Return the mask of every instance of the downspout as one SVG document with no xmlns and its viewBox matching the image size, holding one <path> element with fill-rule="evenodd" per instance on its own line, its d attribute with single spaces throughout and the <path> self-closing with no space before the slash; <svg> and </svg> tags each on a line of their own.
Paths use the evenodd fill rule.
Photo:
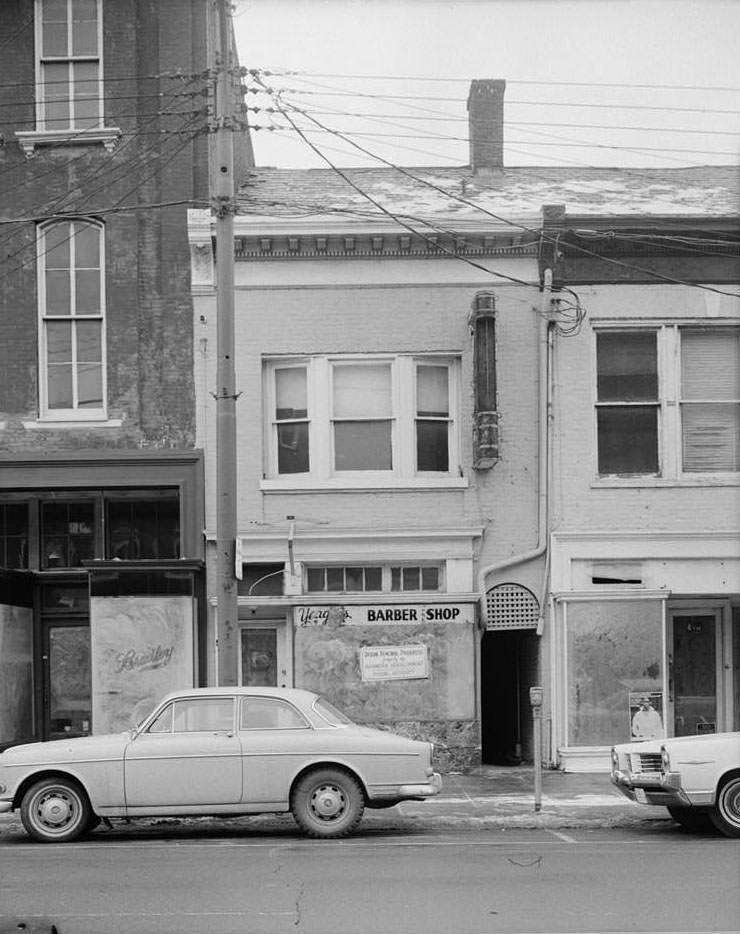
<svg viewBox="0 0 740 934">
<path fill-rule="evenodd" d="M 539 391 L 538 410 L 538 527 L 536 547 L 480 569 L 478 575 L 478 589 L 480 596 L 481 620 L 485 620 L 486 608 L 485 586 L 487 577 L 510 567 L 527 563 L 546 553 L 545 571 L 537 630 L 538 635 L 542 634 L 547 575 L 549 571 L 549 553 L 548 542 L 550 479 L 550 439 L 549 422 L 551 406 L 550 379 L 550 362 L 552 347 L 550 313 L 550 303 L 552 288 L 552 270 L 548 268 L 544 272 L 538 333 L 538 387 Z"/>
</svg>

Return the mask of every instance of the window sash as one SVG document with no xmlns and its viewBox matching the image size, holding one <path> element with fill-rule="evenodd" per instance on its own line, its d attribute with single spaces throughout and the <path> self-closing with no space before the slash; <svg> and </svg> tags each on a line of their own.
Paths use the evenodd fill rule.
<svg viewBox="0 0 740 934">
<path fill-rule="evenodd" d="M 100 0 L 37 0 L 36 35 L 37 53 L 37 120 L 38 128 L 43 131 L 99 128 L 103 126 L 101 49 L 102 43 L 102 25 Z"/>
<path fill-rule="evenodd" d="M 40 407 L 42 417 L 58 417 L 70 414 L 85 418 L 103 418 L 105 413 L 105 345 L 103 228 L 90 222 L 66 221 L 52 224 L 39 230 L 38 268 L 39 272 Z"/>
</svg>

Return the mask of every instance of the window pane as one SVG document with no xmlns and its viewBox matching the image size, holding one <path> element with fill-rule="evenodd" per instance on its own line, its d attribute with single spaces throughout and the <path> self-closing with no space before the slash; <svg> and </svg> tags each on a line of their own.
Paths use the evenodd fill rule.
<svg viewBox="0 0 740 934">
<path fill-rule="evenodd" d="M 681 405 L 683 469 L 688 472 L 734 471 L 740 470 L 740 404 L 729 403 L 705 404 L 695 403 Z"/>
<path fill-rule="evenodd" d="M 294 367 L 275 370 L 276 398 L 276 420 L 288 419 L 307 418 L 307 373 L 305 368 Z"/>
<path fill-rule="evenodd" d="M 69 274 L 67 270 L 47 270 L 45 277 L 45 303 L 44 314 L 50 316 L 69 316 L 71 309 L 71 299 Z"/>
<path fill-rule="evenodd" d="M 449 412 L 448 371 L 447 366 L 417 366 L 417 416 L 447 416 Z"/>
<path fill-rule="evenodd" d="M 345 567 L 346 589 L 348 591 L 363 591 L 364 588 L 363 567 Z"/>
<path fill-rule="evenodd" d="M 49 321 L 46 325 L 47 351 L 47 359 L 50 364 L 72 362 L 72 323 L 61 321 Z"/>
<path fill-rule="evenodd" d="M 44 104 L 44 123 L 46 129 L 62 129 L 70 126 L 70 99 L 69 66 L 66 62 L 57 64 L 45 64 L 42 68 L 42 73 Z"/>
<path fill-rule="evenodd" d="M 333 370 L 333 382 L 334 416 L 338 418 L 353 417 L 367 417 L 390 416 L 392 412 L 391 387 L 391 365 L 382 365 L 334 365 Z"/>
<path fill-rule="evenodd" d="M 78 408 L 102 408 L 102 366 L 98 364 L 79 364 L 78 369 Z"/>
<path fill-rule="evenodd" d="M 325 579 L 324 568 L 307 568 L 307 589 L 311 592 L 322 592 L 325 588 Z"/>
<path fill-rule="evenodd" d="M 73 73 L 74 123 L 76 127 L 89 127 L 98 125 L 100 112 L 97 64 L 91 63 L 77 63 L 72 65 Z"/>
<path fill-rule="evenodd" d="M 598 401 L 639 401 L 656 400 L 658 395 L 656 333 L 652 332 L 612 333 L 601 332 L 597 337 Z"/>
<path fill-rule="evenodd" d="M 44 0 L 43 4 L 42 25 L 42 56 L 64 56 L 68 55 L 67 32 L 67 0 Z"/>
<path fill-rule="evenodd" d="M 617 474 L 657 473 L 659 469 L 658 455 L 657 408 L 652 406 L 631 406 L 627 407 L 600 408 L 597 413 L 598 435 L 598 471 L 600 475 Z"/>
<path fill-rule="evenodd" d="M 64 223 L 57 223 L 45 229 L 43 245 L 46 269 L 59 269 L 68 270 L 70 263 L 70 247 L 71 225 Z"/>
<path fill-rule="evenodd" d="M 84 315 L 99 314 L 101 305 L 100 286 L 100 274 L 98 270 L 77 270 L 76 275 L 75 314 Z"/>
<path fill-rule="evenodd" d="M 229 698 L 210 698 L 178 701 L 174 702 L 174 732 L 182 732 L 227 731 L 233 729 L 233 700 Z"/>
<path fill-rule="evenodd" d="M 740 400 L 740 328 L 707 330 L 681 329 L 682 399 L 689 400 L 717 401 L 722 400 Z"/>
<path fill-rule="evenodd" d="M 74 224 L 74 243 L 75 263 L 76 269 L 100 269 L 100 228 L 87 224 Z"/>
<path fill-rule="evenodd" d="M 401 574 L 402 570 L 400 567 L 391 567 L 391 592 L 397 592 L 401 590 L 402 582 L 402 578 Z"/>
<path fill-rule="evenodd" d="M 309 425 L 305 422 L 301 423 L 297 422 L 289 424 L 277 424 L 278 463 L 278 474 L 286 474 L 305 473 L 309 471 Z"/>
<path fill-rule="evenodd" d="M 339 471 L 346 470 L 392 470 L 391 422 L 355 422 L 349 421 L 335 423 L 334 428 L 335 460 L 335 469 Z"/>
<path fill-rule="evenodd" d="M 77 357 L 78 361 L 88 363 L 101 361 L 101 355 L 102 348 L 101 339 L 102 331 L 101 324 L 96 321 L 86 321 L 76 323 L 77 353 Z"/>
<path fill-rule="evenodd" d="M 28 509 L 27 504 L 0 504 L 0 563 L 4 568 L 19 569 L 28 567 L 28 530 L 29 526 Z"/>
<path fill-rule="evenodd" d="M 73 393 L 72 370 L 71 364 L 65 365 L 54 365 L 48 367 L 48 409 L 67 409 L 73 407 Z"/>
<path fill-rule="evenodd" d="M 430 471 L 447 472 L 449 468 L 449 449 L 448 442 L 449 422 L 439 422 L 431 421 L 417 421 L 416 425 L 417 435 L 417 471 Z"/>
<path fill-rule="evenodd" d="M 422 590 L 439 590 L 439 569 L 436 567 L 424 567 L 421 569 L 422 579 Z"/>
<path fill-rule="evenodd" d="M 403 591 L 416 591 L 420 590 L 420 569 L 417 567 L 407 567 L 402 569 L 403 587 Z"/>
<path fill-rule="evenodd" d="M 97 30 L 97 0 L 73 0 L 72 13 L 72 50 L 74 55 L 98 55 Z"/>
<path fill-rule="evenodd" d="M 326 570 L 327 585 L 326 590 L 334 592 L 339 592 L 344 590 L 344 569 L 340 567 L 328 567 Z"/>
<path fill-rule="evenodd" d="M 382 591 L 382 567 L 365 567 L 365 589 L 368 591 Z"/>
</svg>

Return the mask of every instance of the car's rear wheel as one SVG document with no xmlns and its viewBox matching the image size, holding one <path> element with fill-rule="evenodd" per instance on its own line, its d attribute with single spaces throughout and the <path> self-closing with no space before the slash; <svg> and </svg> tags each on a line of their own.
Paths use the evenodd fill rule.
<svg viewBox="0 0 740 934">
<path fill-rule="evenodd" d="M 89 827 L 92 813 L 86 794 L 76 783 L 62 778 L 43 779 L 30 787 L 23 797 L 21 805 L 21 819 L 24 827 L 28 834 L 40 842 L 64 842 L 72 840 L 81 835 Z"/>
<path fill-rule="evenodd" d="M 725 779 L 721 784 L 719 788 L 715 805 L 709 813 L 711 821 L 718 830 L 726 836 L 736 838 L 740 837 L 740 774 L 734 774 Z"/>
<path fill-rule="evenodd" d="M 673 819 L 681 825 L 681 827 L 688 831 L 701 832 L 711 828 L 711 824 L 708 812 L 691 807 L 673 806 L 669 806 L 667 809 Z"/>
<path fill-rule="evenodd" d="M 333 838 L 345 836 L 357 826 L 364 812 L 364 797 L 361 787 L 353 776 L 338 769 L 326 769 L 313 770 L 301 778 L 294 789 L 290 804 L 292 814 L 299 827 L 310 836 L 320 838 Z"/>
</svg>

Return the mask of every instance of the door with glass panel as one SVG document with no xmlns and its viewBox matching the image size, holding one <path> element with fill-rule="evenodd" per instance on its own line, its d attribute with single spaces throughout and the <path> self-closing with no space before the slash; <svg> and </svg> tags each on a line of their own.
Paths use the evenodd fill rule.
<svg viewBox="0 0 740 934">
<path fill-rule="evenodd" d="M 286 622 L 272 620 L 256 621 L 240 627 L 240 636 L 239 647 L 240 659 L 239 672 L 241 685 L 252 687 L 285 687 L 291 684 L 287 661 L 288 655 L 286 640 Z"/>
<path fill-rule="evenodd" d="M 52 740 L 87 735 L 91 732 L 91 678 L 90 655 L 90 627 L 86 620 L 47 621 L 43 623 L 44 701 L 44 738 Z"/>
<path fill-rule="evenodd" d="M 722 615 L 719 609 L 673 611 L 670 616 L 669 637 L 669 702 L 674 736 L 686 736 L 717 732 L 729 728 L 724 725 L 722 665 Z"/>
</svg>

